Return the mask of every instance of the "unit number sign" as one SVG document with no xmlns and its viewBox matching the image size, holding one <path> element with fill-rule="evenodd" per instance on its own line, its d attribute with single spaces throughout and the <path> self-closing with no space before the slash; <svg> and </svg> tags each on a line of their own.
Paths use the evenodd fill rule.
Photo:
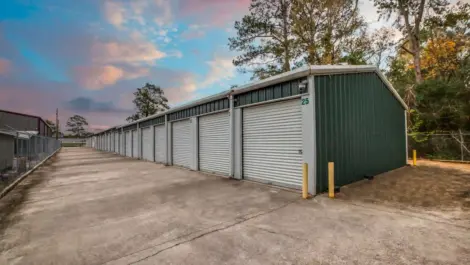
<svg viewBox="0 0 470 265">
<path fill-rule="evenodd" d="M 309 103 L 309 98 L 305 98 L 301 100 L 301 105 L 308 105 Z"/>
</svg>

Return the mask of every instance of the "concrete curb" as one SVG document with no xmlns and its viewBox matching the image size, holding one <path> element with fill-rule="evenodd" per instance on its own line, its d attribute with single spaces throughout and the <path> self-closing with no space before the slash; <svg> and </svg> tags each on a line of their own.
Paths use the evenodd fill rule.
<svg viewBox="0 0 470 265">
<path fill-rule="evenodd" d="M 18 184 L 30 174 L 33 173 L 33 172 L 47 161 L 58 152 L 60 151 L 62 147 L 61 147 L 58 149 L 53 153 L 41 162 L 28 171 L 22 175 L 12 183 L 0 192 L 0 199 L 7 195 L 10 191 L 14 189 Z"/>
</svg>

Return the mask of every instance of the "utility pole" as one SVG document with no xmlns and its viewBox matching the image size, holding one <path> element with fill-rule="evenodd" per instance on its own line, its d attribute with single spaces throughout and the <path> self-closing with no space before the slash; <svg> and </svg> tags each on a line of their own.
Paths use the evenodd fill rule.
<svg viewBox="0 0 470 265">
<path fill-rule="evenodd" d="M 56 110 L 56 140 L 58 140 L 60 131 L 58 114 L 58 107 Z"/>
</svg>

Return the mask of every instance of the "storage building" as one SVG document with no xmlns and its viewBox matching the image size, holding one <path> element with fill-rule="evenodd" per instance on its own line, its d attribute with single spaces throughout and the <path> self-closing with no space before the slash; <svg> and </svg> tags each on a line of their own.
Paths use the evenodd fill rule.
<svg viewBox="0 0 470 265">
<path fill-rule="evenodd" d="M 190 103 L 132 123 L 111 128 L 94 136 L 98 141 L 98 149 L 114 152 L 127 156 L 232 177 L 298 189 L 302 187 L 302 164 L 308 163 L 309 192 L 313 194 L 327 190 L 327 162 L 335 162 L 335 185 L 342 186 L 362 179 L 368 175 L 375 175 L 404 166 L 407 160 L 406 105 L 379 70 L 371 66 L 342 66 L 315 66 L 305 67 Z M 108 142 L 114 142 L 114 146 L 110 148 Z"/>
<path fill-rule="evenodd" d="M 8 131 L 13 129 L 19 131 L 36 131 L 38 135 L 51 137 L 53 133 L 51 128 L 42 118 L 37 116 L 4 110 L 0 110 L 0 130 L 6 130 Z"/>
</svg>

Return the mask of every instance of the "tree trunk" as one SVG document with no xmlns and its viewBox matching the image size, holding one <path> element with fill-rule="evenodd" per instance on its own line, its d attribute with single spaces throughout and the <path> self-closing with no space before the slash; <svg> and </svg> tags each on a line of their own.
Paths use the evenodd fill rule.
<svg viewBox="0 0 470 265">
<path fill-rule="evenodd" d="M 461 129 L 459 129 L 460 138 L 461 142 L 460 140 L 461 150 L 461 161 L 464 161 L 464 140 L 463 135 Z"/>
<path fill-rule="evenodd" d="M 284 54 L 283 72 L 291 71 L 290 66 L 290 48 L 291 48 L 289 44 L 289 35 L 287 23 L 288 23 L 288 5 L 286 2 L 282 1 L 281 3 L 282 7 L 283 21 L 283 38 L 285 43 L 284 44 L 285 49 Z"/>
<path fill-rule="evenodd" d="M 423 82 L 423 80 L 421 70 L 420 48 L 419 43 L 418 43 L 415 41 L 412 42 L 413 48 L 413 53 L 414 51 L 413 59 L 415 75 L 416 83 L 419 84 Z"/>
</svg>

